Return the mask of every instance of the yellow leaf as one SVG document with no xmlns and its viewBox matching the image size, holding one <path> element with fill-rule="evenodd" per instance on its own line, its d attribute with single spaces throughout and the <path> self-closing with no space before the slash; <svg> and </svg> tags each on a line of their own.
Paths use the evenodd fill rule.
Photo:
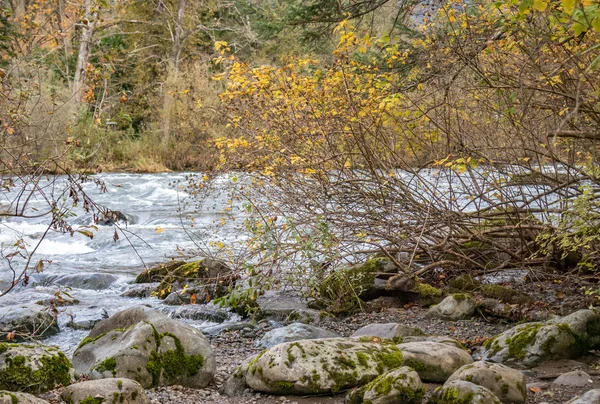
<svg viewBox="0 0 600 404">
<path fill-rule="evenodd" d="M 533 0 L 533 8 L 538 11 L 543 12 L 547 8 L 548 4 L 549 3 L 545 0 Z"/>
<path fill-rule="evenodd" d="M 161 234 L 164 230 L 164 229 L 160 227 L 156 227 L 155 232 L 156 230 L 157 234 Z"/>
</svg>

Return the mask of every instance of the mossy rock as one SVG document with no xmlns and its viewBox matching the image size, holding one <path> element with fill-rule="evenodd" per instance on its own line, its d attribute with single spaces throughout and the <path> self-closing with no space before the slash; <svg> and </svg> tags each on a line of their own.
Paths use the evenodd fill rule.
<svg viewBox="0 0 600 404">
<path fill-rule="evenodd" d="M 73 369 L 70 361 L 63 353 L 55 348 L 38 345 L 28 345 L 0 343 L 0 390 L 21 391 L 35 394 L 53 389 L 61 385 L 69 384 L 73 375 Z"/>
<path fill-rule="evenodd" d="M 20 392 L 4 391 L 0 391 L 0 404 L 48 404 L 48 401 L 42 399 L 35 396 L 31 394 Z"/>
<path fill-rule="evenodd" d="M 446 381 L 454 372 L 463 366 L 473 362 L 471 355 L 464 350 L 451 345 L 428 341 L 421 341 L 398 344 L 397 346 L 403 353 L 405 366 L 409 366 L 417 372 L 422 380 L 441 383 Z"/>
<path fill-rule="evenodd" d="M 452 278 L 448 282 L 448 287 L 456 291 L 473 291 L 477 289 L 481 286 L 481 282 L 475 279 L 472 275 L 468 274 L 462 274 Z"/>
<path fill-rule="evenodd" d="M 417 373 L 413 370 L 407 367 L 401 367 L 401 368 L 385 373 L 366 385 L 354 390 L 346 396 L 346 403 L 351 404 L 369 403 L 374 404 L 402 403 L 407 404 L 414 404 L 421 403 L 426 391 Z"/>
<path fill-rule="evenodd" d="M 510 304 L 529 304 L 534 302 L 533 298 L 525 293 L 511 288 L 500 285 L 494 284 L 486 284 L 488 285 L 483 285 L 480 289 L 481 294 L 486 297 L 491 298 L 497 299 L 505 303 Z"/>
<path fill-rule="evenodd" d="M 163 278 L 167 276 L 181 266 L 186 263 L 183 261 L 171 261 L 166 263 L 162 263 L 155 266 L 144 271 L 137 276 L 134 283 L 146 283 L 161 282 Z"/>
<path fill-rule="evenodd" d="M 600 347 L 600 334 L 598 333 L 600 324 L 600 314 L 591 310 L 580 310 L 568 316 L 554 319 L 544 322 L 527 323 L 516 326 L 485 342 L 483 346 L 482 354 L 483 360 L 522 367 L 530 367 L 546 361 L 561 359 L 573 359 L 585 354 L 588 350 Z"/>
<path fill-rule="evenodd" d="M 126 403 L 131 404 L 147 404 L 148 400 L 145 392 L 141 385 L 133 380 L 122 378 L 109 378 L 80 382 L 69 386 L 62 391 L 61 397 L 65 403 L 80 404 L 89 403 L 116 404 Z"/>
<path fill-rule="evenodd" d="M 285 343 L 272 347 L 244 363 L 241 368 L 248 386 L 255 390 L 272 394 L 333 394 L 366 384 L 385 372 L 401 367 L 403 358 L 400 350 L 391 342 L 357 340 L 348 338 L 326 338 Z"/>
<path fill-rule="evenodd" d="M 486 388 L 467 381 L 456 380 L 444 384 L 443 386 L 436 389 L 428 402 L 430 404 L 501 404 L 499 398 Z"/>
</svg>

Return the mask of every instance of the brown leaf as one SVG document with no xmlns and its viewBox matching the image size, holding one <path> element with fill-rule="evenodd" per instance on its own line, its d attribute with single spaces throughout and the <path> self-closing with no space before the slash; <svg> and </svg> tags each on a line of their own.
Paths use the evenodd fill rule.
<svg viewBox="0 0 600 404">
<path fill-rule="evenodd" d="M 8 334 L 7 335 L 6 339 L 8 340 L 6 341 L 13 341 L 15 338 L 16 330 L 14 330 Z"/>
<path fill-rule="evenodd" d="M 44 265 L 43 260 L 39 260 L 37 264 L 36 265 L 35 269 L 37 273 L 39 273 L 43 272 L 44 268 Z"/>
<path fill-rule="evenodd" d="M 196 304 L 197 300 L 197 294 L 195 293 L 191 295 L 190 300 L 190 304 Z"/>
<path fill-rule="evenodd" d="M 536 386 L 533 386 L 529 388 L 530 392 L 531 390 L 532 392 L 538 394 L 536 393 L 541 393 L 542 391 L 540 387 Z"/>
</svg>

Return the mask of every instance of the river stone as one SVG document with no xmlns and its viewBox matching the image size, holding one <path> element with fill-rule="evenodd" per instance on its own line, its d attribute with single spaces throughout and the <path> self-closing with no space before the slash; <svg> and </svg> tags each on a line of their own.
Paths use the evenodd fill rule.
<svg viewBox="0 0 600 404">
<path fill-rule="evenodd" d="M 154 282 L 150 283 L 145 283 L 141 284 L 131 285 L 128 290 L 127 290 L 121 294 L 122 297 L 135 298 L 142 298 L 151 297 L 153 293 L 160 284 L 159 282 Z"/>
<path fill-rule="evenodd" d="M 218 307 L 211 305 L 187 305 L 178 308 L 173 312 L 172 317 L 178 319 L 184 319 L 199 320 L 217 323 L 222 323 L 226 321 L 231 317 L 230 313 Z"/>
<path fill-rule="evenodd" d="M 468 381 L 488 389 L 492 392 L 504 403 L 524 403 L 527 398 L 526 382 L 525 375 L 519 371 L 500 364 L 496 364 L 482 361 L 478 361 L 468 365 L 463 366 L 450 376 L 448 382 L 456 380 L 461 380 Z"/>
<path fill-rule="evenodd" d="M 525 323 L 512 328 L 485 342 L 482 352 L 482 358 L 487 361 L 496 362 L 519 367 L 532 367 L 540 363 L 560 359 L 577 358 L 593 348 L 600 346 L 600 314 L 591 310 L 580 310 L 567 316 L 554 319 L 544 322 Z"/>
<path fill-rule="evenodd" d="M 474 314 L 475 308 L 475 301 L 469 294 L 455 294 L 454 295 L 448 296 L 440 303 L 431 307 L 428 311 L 427 315 L 430 317 L 435 317 L 447 320 L 455 321 L 457 320 L 469 318 Z"/>
<path fill-rule="evenodd" d="M 144 388 L 176 384 L 194 388 L 203 388 L 211 381 L 216 368 L 214 354 L 208 341 L 200 331 L 186 324 L 169 318 L 159 312 L 143 306 L 136 306 L 120 312 L 97 324 L 74 352 L 73 361 L 77 374 L 88 374 L 94 379 L 110 377 L 126 377 L 139 382 Z"/>
<path fill-rule="evenodd" d="M 600 404 L 600 389 L 595 389 L 587 392 L 580 397 L 576 398 L 575 400 L 569 401 L 569 404 Z"/>
<path fill-rule="evenodd" d="M 61 397 L 65 402 L 75 404 L 84 403 L 91 398 L 102 404 L 148 404 L 148 399 L 144 390 L 140 384 L 133 380 L 122 378 L 107 378 L 105 379 L 86 381 L 68 386 L 62 392 Z"/>
<path fill-rule="evenodd" d="M 218 335 L 223 332 L 228 331 L 238 330 L 242 330 L 246 328 L 251 328 L 255 326 L 250 322 L 241 321 L 239 322 L 230 322 L 202 328 L 201 330 L 205 335 L 214 336 Z"/>
<path fill-rule="evenodd" d="M 55 284 L 72 287 L 73 288 L 95 290 L 102 290 L 106 289 L 117 281 L 119 279 L 116 275 L 101 273 L 79 273 L 75 274 L 68 274 L 57 277 L 53 282 Z"/>
<path fill-rule="evenodd" d="M 0 404 L 48 404 L 48 401 L 39 398 L 31 394 L 19 392 L 4 391 L 0 391 Z"/>
<path fill-rule="evenodd" d="M 11 306 L 0 307 L 0 338 L 6 340 L 8 335 L 14 331 L 15 333 L 11 341 L 20 341 L 29 336 L 47 337 L 58 333 L 59 329 L 57 324 L 55 315 L 48 308 L 41 305 L 33 304 L 24 304 Z"/>
<path fill-rule="evenodd" d="M 426 391 L 417 373 L 408 367 L 402 367 L 386 373 L 378 377 L 368 384 L 352 391 L 346 398 L 346 404 L 353 404 L 368 403 L 375 404 L 394 404 L 398 403 L 411 404 L 420 404 Z"/>
<path fill-rule="evenodd" d="M 445 384 L 441 387 L 437 388 L 428 402 L 431 404 L 455 404 L 459 403 L 472 404 L 501 404 L 501 402 L 496 395 L 486 388 L 467 381 L 460 380 L 456 380 Z"/>
<path fill-rule="evenodd" d="M 374 323 L 362 327 L 354 332 L 351 337 L 355 338 L 372 336 L 375 337 L 392 340 L 398 342 L 403 341 L 404 337 L 413 336 L 424 336 L 425 334 L 421 329 L 407 326 L 397 323 L 387 323 L 383 324 L 379 323 Z"/>
<path fill-rule="evenodd" d="M 465 365 L 473 362 L 472 357 L 465 351 L 459 348 L 452 346 L 435 342 L 423 341 L 398 344 L 397 347 L 402 351 L 404 358 L 404 365 L 411 367 L 417 372 L 422 380 L 433 382 L 445 382 L 456 370 Z"/>
<path fill-rule="evenodd" d="M 38 393 L 51 390 L 60 385 L 67 385 L 71 380 L 73 373 L 72 365 L 64 353 L 55 348 L 41 345 L 30 345 L 6 343 L 0 343 L 0 390 L 21 391 L 31 393 Z"/>
<path fill-rule="evenodd" d="M 444 344 L 451 346 L 457 347 L 457 348 L 465 350 L 464 346 L 457 340 L 453 338 L 446 336 L 407 336 L 402 339 L 402 343 L 417 342 L 423 342 L 421 341 L 434 342 Z"/>
<path fill-rule="evenodd" d="M 274 329 L 264 334 L 264 335 L 260 340 L 256 342 L 256 345 L 263 348 L 268 348 L 286 342 L 291 342 L 299 340 L 342 337 L 338 334 L 327 330 L 302 323 L 293 323 L 287 326 Z"/>
<path fill-rule="evenodd" d="M 401 367 L 402 363 L 402 352 L 393 344 L 361 341 L 348 338 L 330 338 L 324 339 L 302 340 L 280 344 L 270 348 L 243 363 L 240 368 L 244 375 L 248 386 L 255 390 L 272 394 L 332 394 L 368 383 L 384 372 Z"/>
<path fill-rule="evenodd" d="M 582 387 L 592 385 L 593 381 L 590 375 L 580 370 L 576 370 L 570 372 L 564 373 L 554 380 L 554 384 L 558 385 L 578 387 Z"/>
<path fill-rule="evenodd" d="M 228 397 L 232 397 L 241 396 L 247 388 L 245 377 L 238 367 L 238 370 L 226 380 L 220 388 L 219 393 Z"/>
</svg>

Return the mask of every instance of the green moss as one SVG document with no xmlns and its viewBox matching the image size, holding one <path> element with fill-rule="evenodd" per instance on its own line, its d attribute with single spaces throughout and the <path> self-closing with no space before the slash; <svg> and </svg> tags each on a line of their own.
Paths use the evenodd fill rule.
<svg viewBox="0 0 600 404">
<path fill-rule="evenodd" d="M 503 286 L 495 284 L 484 285 L 481 289 L 481 292 L 485 297 L 497 299 L 505 303 L 512 304 L 523 304 L 532 303 L 533 299 L 528 295 L 522 292 Z"/>
<path fill-rule="evenodd" d="M 459 389 L 455 387 L 446 387 L 440 395 L 437 389 L 433 396 L 428 403 L 437 404 L 472 404 L 474 396 L 473 392 L 465 393 L 467 394 L 462 395 Z"/>
<path fill-rule="evenodd" d="M 8 392 L 0 392 L 0 397 L 4 397 L 6 395 L 10 396 L 11 404 L 18 404 L 19 401 L 16 395 Z"/>
<path fill-rule="evenodd" d="M 509 385 L 505 383 L 505 384 L 502 385 L 501 389 L 501 393 L 503 397 L 507 396 L 509 392 Z"/>
<path fill-rule="evenodd" d="M 514 358 L 520 360 L 524 359 L 526 352 L 526 348 L 532 344 L 535 340 L 538 332 L 544 325 L 540 323 L 531 323 L 519 329 L 517 333 L 509 340 L 507 339 L 509 355 Z"/>
<path fill-rule="evenodd" d="M 289 391 L 293 389 L 295 384 L 295 382 L 287 381 L 274 381 L 276 382 L 272 382 L 272 385 L 283 391 Z"/>
<path fill-rule="evenodd" d="M 117 382 L 117 386 L 119 390 L 122 390 L 123 384 L 122 380 L 119 379 Z"/>
<path fill-rule="evenodd" d="M 22 391 L 30 393 L 37 393 L 53 389 L 59 385 L 66 385 L 70 383 L 71 379 L 71 363 L 62 352 L 58 351 L 52 355 L 41 356 L 40 361 L 41 367 L 37 370 L 33 370 L 28 365 L 30 359 L 20 355 L 5 358 L 6 362 L 6 367 L 0 373 L 0 390 L 18 391 Z"/>
<path fill-rule="evenodd" d="M 451 296 L 457 301 L 462 301 L 473 298 L 472 297 L 470 294 L 457 293 L 459 294 L 452 294 Z"/>
<path fill-rule="evenodd" d="M 334 315 L 351 314 L 361 310 L 363 305 L 362 296 L 373 287 L 375 279 L 373 273 L 375 265 L 366 265 L 356 266 L 333 272 L 322 280 L 316 287 L 313 293 L 316 297 L 316 303 Z"/>
<path fill-rule="evenodd" d="M 425 371 L 426 367 L 424 363 L 420 361 L 413 358 L 411 358 L 404 361 L 404 365 L 409 367 L 414 370 L 418 372 Z"/>
<path fill-rule="evenodd" d="M 108 357 L 97 365 L 93 370 L 97 371 L 101 373 L 107 371 L 111 372 L 114 377 L 117 373 L 116 369 L 117 365 L 116 360 L 112 357 Z"/>
<path fill-rule="evenodd" d="M 385 371 L 395 369 L 402 366 L 403 362 L 403 355 L 401 351 L 394 345 L 390 345 L 380 351 L 375 353 L 373 356 L 377 364 L 377 368 L 380 374 Z"/>
<path fill-rule="evenodd" d="M 369 360 L 368 362 L 369 357 L 368 355 L 362 352 L 358 352 L 356 355 L 357 359 L 359 365 L 363 367 L 369 367 Z"/>
<path fill-rule="evenodd" d="M 456 277 L 452 278 L 448 281 L 448 286 L 454 290 L 465 291 L 473 291 L 479 287 L 481 283 L 475 279 L 469 274 L 463 274 Z"/>
<path fill-rule="evenodd" d="M 98 397 L 94 397 L 90 395 L 88 396 L 79 402 L 81 404 L 100 404 L 104 402 L 105 401 L 104 398 Z"/>
<path fill-rule="evenodd" d="M 441 297 L 443 294 L 442 290 L 438 288 L 432 286 L 428 284 L 423 283 L 419 283 L 416 287 L 416 291 L 423 297 Z"/>
<path fill-rule="evenodd" d="M 156 351 L 151 352 L 146 368 L 152 376 L 152 382 L 153 386 L 158 385 L 162 377 L 169 384 L 176 382 L 179 378 L 184 377 L 192 376 L 196 375 L 204 364 L 204 357 L 201 355 L 186 355 L 183 345 L 179 339 L 174 335 L 170 333 L 164 333 L 154 337 L 159 339 L 158 347 L 163 337 L 169 337 L 173 339 L 175 344 L 176 349 L 160 353 Z"/>
</svg>

